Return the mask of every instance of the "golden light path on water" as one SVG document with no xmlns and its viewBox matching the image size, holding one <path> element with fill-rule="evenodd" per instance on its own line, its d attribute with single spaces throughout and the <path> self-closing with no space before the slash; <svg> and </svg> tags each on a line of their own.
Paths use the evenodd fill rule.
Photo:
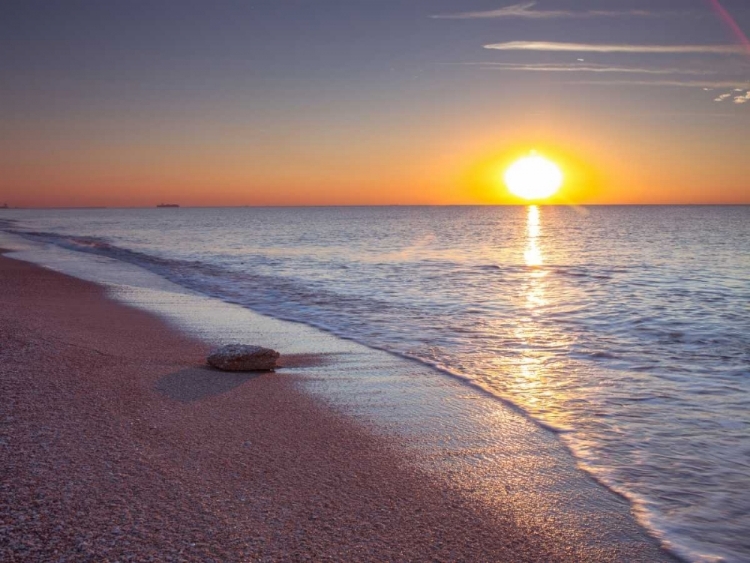
<svg viewBox="0 0 750 563">
<path fill-rule="evenodd" d="M 527 283 L 525 287 L 525 305 L 529 314 L 523 321 L 518 323 L 516 330 L 516 337 L 523 346 L 523 352 L 518 366 L 519 370 L 516 376 L 516 391 L 521 393 L 525 406 L 530 407 L 534 410 L 539 408 L 544 400 L 544 384 L 543 359 L 535 345 L 539 335 L 535 320 L 536 312 L 546 304 L 545 283 L 546 272 L 538 267 L 543 265 L 544 260 L 539 240 L 541 234 L 540 213 L 539 207 L 531 204 L 528 208 L 526 228 L 526 246 L 524 252 L 524 262 L 529 269 Z"/>
<path fill-rule="evenodd" d="M 560 368 L 558 351 L 570 345 L 570 338 L 546 322 L 549 311 L 560 305 L 561 295 L 556 296 L 549 290 L 549 270 L 544 268 L 546 256 L 542 241 L 542 212 L 538 205 L 530 205 L 527 210 L 523 258 L 527 271 L 522 296 L 526 313 L 517 323 L 514 336 L 519 344 L 521 352 L 509 375 L 509 389 L 521 406 L 557 427 L 567 429 L 571 427 L 569 417 L 560 407 L 566 400 L 555 375 L 556 370 Z"/>
<path fill-rule="evenodd" d="M 539 247 L 538 240 L 541 233 L 540 218 L 540 213 L 538 205 L 532 205 L 528 207 L 527 228 L 527 247 L 524 254 L 526 265 L 532 267 L 541 266 L 543 263 L 542 253 Z"/>
</svg>

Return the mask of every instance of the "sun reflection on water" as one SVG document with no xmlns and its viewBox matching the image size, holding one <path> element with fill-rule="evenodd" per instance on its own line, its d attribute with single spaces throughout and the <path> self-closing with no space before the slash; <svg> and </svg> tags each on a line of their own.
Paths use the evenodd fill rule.
<svg viewBox="0 0 750 563">
<path fill-rule="evenodd" d="M 544 318 L 550 303 L 548 292 L 548 271 L 543 267 L 545 258 L 543 248 L 540 242 L 542 231 L 542 219 L 539 206 L 533 205 L 528 207 L 526 226 L 526 237 L 524 251 L 524 262 L 528 269 L 525 276 L 521 297 L 525 303 L 527 314 L 520 319 L 515 329 L 515 337 L 520 346 L 521 352 L 514 362 L 515 366 L 514 372 L 509 381 L 511 391 L 523 406 L 536 413 L 544 413 L 547 420 L 561 426 L 565 426 L 565 422 L 556 411 L 557 389 L 554 379 L 550 380 L 553 370 L 555 348 L 560 345 L 560 335 L 552 334 Z"/>
<path fill-rule="evenodd" d="M 541 231 L 540 211 L 538 206 L 533 205 L 528 207 L 527 224 L 527 242 L 524 257 L 526 265 L 534 270 L 530 271 L 529 282 L 526 293 L 526 298 L 527 306 L 532 310 L 538 307 L 544 306 L 547 302 L 545 296 L 544 285 L 544 279 L 548 272 L 538 268 L 544 264 L 544 259 L 539 242 Z"/>
<path fill-rule="evenodd" d="M 538 243 L 538 240 L 541 233 L 540 214 L 538 206 L 534 205 L 528 207 L 527 228 L 527 246 L 524 254 L 526 265 L 532 267 L 541 266 L 543 263 L 542 253 Z"/>
</svg>

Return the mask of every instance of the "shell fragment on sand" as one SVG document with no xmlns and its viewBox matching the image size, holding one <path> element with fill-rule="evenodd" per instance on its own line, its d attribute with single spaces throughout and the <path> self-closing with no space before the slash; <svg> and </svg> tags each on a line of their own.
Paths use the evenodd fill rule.
<svg viewBox="0 0 750 563">
<path fill-rule="evenodd" d="M 280 354 L 274 350 L 258 346 L 235 344 L 223 346 L 215 350 L 208 356 L 207 360 L 208 364 L 218 369 L 225 371 L 267 371 L 275 369 Z"/>
</svg>

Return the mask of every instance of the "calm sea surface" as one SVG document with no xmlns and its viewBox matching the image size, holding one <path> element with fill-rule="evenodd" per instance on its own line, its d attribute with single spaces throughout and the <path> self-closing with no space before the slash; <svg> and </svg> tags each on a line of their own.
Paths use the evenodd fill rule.
<svg viewBox="0 0 750 563">
<path fill-rule="evenodd" d="M 305 322 L 341 336 L 416 359 L 479 385 L 556 431 L 584 467 L 606 485 L 630 498 L 642 522 L 695 554 L 694 560 L 750 561 L 750 207 L 598 207 L 582 209 L 554 207 L 410 208 L 296 208 L 0 211 L 0 220 L 12 220 L 3 227 L 38 240 L 134 262 L 185 286 L 278 317 Z"/>
</svg>

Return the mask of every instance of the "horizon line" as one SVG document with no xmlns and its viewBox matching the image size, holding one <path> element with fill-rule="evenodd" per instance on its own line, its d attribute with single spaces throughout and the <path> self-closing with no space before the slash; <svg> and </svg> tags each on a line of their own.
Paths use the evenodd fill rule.
<svg viewBox="0 0 750 563">
<path fill-rule="evenodd" d="M 650 207 L 726 206 L 750 206 L 750 201 L 739 203 L 639 203 L 547 203 L 543 202 L 513 203 L 462 203 L 440 204 L 313 204 L 296 205 L 292 204 L 246 205 L 181 205 L 176 208 L 170 208 L 173 213 L 175 209 L 233 209 L 252 208 L 256 209 L 271 208 L 308 208 L 371 207 L 375 208 L 386 207 L 524 207 L 533 206 L 560 207 Z M 31 206 L 0 208 L 0 210 L 94 210 L 117 209 L 159 209 L 155 206 L 144 206 Z"/>
</svg>

